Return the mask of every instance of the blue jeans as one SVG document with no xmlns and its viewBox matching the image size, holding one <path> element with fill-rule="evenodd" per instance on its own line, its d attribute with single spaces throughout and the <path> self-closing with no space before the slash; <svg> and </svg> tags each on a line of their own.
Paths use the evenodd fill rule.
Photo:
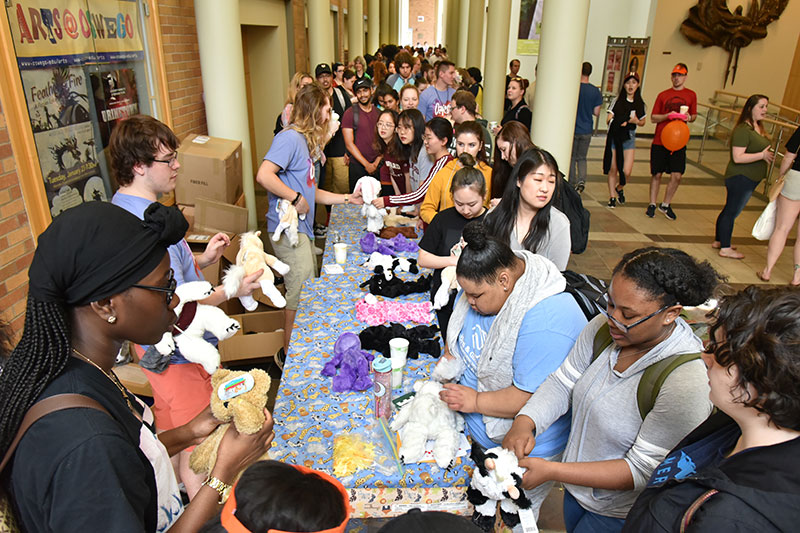
<svg viewBox="0 0 800 533">
<path fill-rule="evenodd" d="M 726 202 L 716 221 L 716 225 L 715 240 L 720 242 L 721 248 L 729 248 L 731 245 L 731 238 L 735 219 L 737 218 L 749 200 L 756 187 L 758 182 L 752 180 L 743 175 L 736 175 L 726 179 L 725 184 L 727 192 Z"/>
<path fill-rule="evenodd" d="M 563 510 L 566 529 L 567 533 L 620 533 L 624 524 L 624 519 L 604 516 L 588 511 L 581 506 L 569 492 L 570 491 L 564 490 L 564 503 Z"/>
</svg>

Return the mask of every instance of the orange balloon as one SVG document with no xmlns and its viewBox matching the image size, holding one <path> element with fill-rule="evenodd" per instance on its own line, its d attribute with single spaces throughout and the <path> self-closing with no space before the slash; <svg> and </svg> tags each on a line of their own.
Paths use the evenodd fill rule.
<svg viewBox="0 0 800 533">
<path fill-rule="evenodd" d="M 690 135 L 689 126 L 681 120 L 673 120 L 667 124 L 661 133 L 661 139 L 663 146 L 671 152 L 677 151 L 683 148 L 687 145 Z"/>
</svg>

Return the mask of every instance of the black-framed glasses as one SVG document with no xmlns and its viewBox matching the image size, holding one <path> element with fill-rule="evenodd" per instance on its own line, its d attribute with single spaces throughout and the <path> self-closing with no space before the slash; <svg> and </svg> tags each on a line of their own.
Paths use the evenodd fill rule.
<svg viewBox="0 0 800 533">
<path fill-rule="evenodd" d="M 673 305 L 677 305 L 677 303 L 665 305 L 656 311 L 628 325 L 622 323 L 615 318 L 608 312 L 608 308 L 611 304 L 608 298 L 608 292 L 605 292 L 595 300 L 595 304 L 599 310 L 605 317 L 613 322 L 616 327 L 620 329 L 624 333 L 628 333 L 633 328 L 643 323 L 666 310 Z"/>
<path fill-rule="evenodd" d="M 166 293 L 166 302 L 168 306 L 171 303 L 177 286 L 177 281 L 175 280 L 174 273 L 173 269 L 169 269 L 169 276 L 167 286 L 162 287 L 137 284 L 130 285 L 131 287 L 160 292 Z"/>
<path fill-rule="evenodd" d="M 176 163 L 178 158 L 177 153 L 173 153 L 172 156 L 167 159 L 153 159 L 153 162 L 157 162 L 161 163 L 166 164 L 170 167 L 174 167 L 175 163 Z"/>
</svg>

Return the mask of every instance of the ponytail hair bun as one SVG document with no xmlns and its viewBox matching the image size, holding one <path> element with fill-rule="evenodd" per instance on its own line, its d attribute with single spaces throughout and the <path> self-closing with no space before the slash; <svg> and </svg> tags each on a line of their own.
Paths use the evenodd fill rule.
<svg viewBox="0 0 800 533">
<path fill-rule="evenodd" d="M 482 221 L 474 221 L 467 224 L 462 231 L 462 237 L 465 241 L 468 247 L 473 250 L 478 251 L 485 249 L 487 245 L 487 236 L 486 229 Z"/>
<path fill-rule="evenodd" d="M 464 151 L 458 158 L 459 163 L 466 168 L 474 168 L 476 164 L 475 158 L 470 154 Z"/>
<path fill-rule="evenodd" d="M 509 245 L 488 234 L 485 226 L 481 220 L 468 222 L 462 231 L 462 237 L 466 243 L 459 258 L 456 268 L 456 275 L 475 282 L 493 283 L 497 277 L 498 272 L 504 268 L 511 268 L 518 260 Z"/>
</svg>

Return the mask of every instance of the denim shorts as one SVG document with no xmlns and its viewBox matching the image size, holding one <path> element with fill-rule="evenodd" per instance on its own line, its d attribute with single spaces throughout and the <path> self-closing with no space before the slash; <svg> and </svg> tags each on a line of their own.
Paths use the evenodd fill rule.
<svg viewBox="0 0 800 533">
<path fill-rule="evenodd" d="M 623 150 L 631 150 L 635 148 L 635 130 L 627 130 L 628 139 L 623 142 Z M 613 137 L 611 140 L 611 149 L 614 150 L 616 149 Z"/>
</svg>

